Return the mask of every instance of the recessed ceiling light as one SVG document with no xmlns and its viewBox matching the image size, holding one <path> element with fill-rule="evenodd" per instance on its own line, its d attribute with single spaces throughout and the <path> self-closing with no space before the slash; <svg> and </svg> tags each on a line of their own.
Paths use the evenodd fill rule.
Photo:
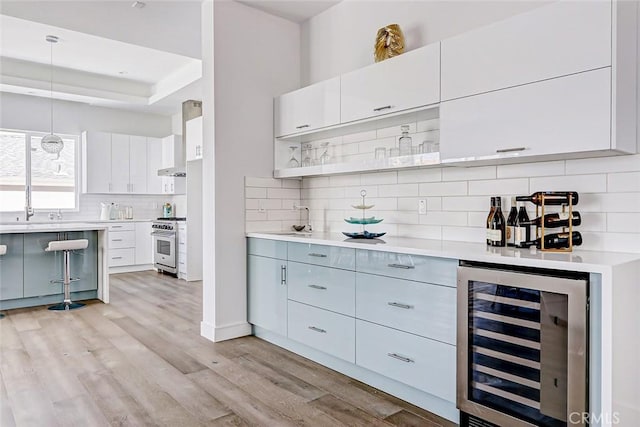
<svg viewBox="0 0 640 427">
<path fill-rule="evenodd" d="M 136 8 L 142 9 L 143 8 L 146 6 L 146 3 L 139 1 L 134 1 L 131 6 L 131 7 Z"/>
</svg>

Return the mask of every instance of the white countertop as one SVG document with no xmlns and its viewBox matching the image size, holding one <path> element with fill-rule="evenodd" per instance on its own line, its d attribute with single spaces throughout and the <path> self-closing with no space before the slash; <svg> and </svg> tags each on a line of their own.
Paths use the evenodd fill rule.
<svg viewBox="0 0 640 427">
<path fill-rule="evenodd" d="M 108 225 L 103 223 L 83 222 L 74 222 L 68 222 L 30 223 L 0 224 L 0 234 L 5 233 L 25 233 L 48 232 L 80 231 L 103 230 L 108 229 Z"/>
<path fill-rule="evenodd" d="M 426 239 L 394 237 L 384 237 L 380 239 L 350 239 L 339 233 L 330 233 L 316 232 L 309 234 L 250 232 L 247 237 L 325 245 L 347 247 L 361 249 L 403 253 L 481 262 L 524 266 L 562 270 L 580 271 L 600 273 L 610 272 L 613 266 L 640 261 L 640 254 L 588 251 L 577 249 L 569 253 L 555 253 L 505 247 L 488 247 L 482 243 L 457 242 Z"/>
</svg>

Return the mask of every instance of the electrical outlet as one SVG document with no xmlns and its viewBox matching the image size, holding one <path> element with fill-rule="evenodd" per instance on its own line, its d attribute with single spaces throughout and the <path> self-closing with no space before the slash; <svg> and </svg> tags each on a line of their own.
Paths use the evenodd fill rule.
<svg viewBox="0 0 640 427">
<path fill-rule="evenodd" d="M 426 199 L 420 199 L 418 202 L 418 213 L 423 215 L 426 214 L 427 214 L 427 206 Z"/>
</svg>

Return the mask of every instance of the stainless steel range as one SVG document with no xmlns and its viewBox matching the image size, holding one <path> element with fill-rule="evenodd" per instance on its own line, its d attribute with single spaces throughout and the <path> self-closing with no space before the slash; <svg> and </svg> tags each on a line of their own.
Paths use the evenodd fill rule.
<svg viewBox="0 0 640 427">
<path fill-rule="evenodd" d="M 152 233 L 154 252 L 154 266 L 158 271 L 167 272 L 173 274 L 177 274 L 177 258 L 178 236 L 178 221 L 185 221 L 187 218 L 158 218 L 152 225 Z"/>
</svg>

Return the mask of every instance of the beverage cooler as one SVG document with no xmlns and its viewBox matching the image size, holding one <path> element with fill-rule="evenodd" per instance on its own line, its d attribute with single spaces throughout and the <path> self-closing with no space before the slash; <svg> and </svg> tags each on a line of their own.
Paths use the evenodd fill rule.
<svg viewBox="0 0 640 427">
<path fill-rule="evenodd" d="M 549 427 L 581 425 L 570 422 L 578 419 L 574 414 L 588 412 L 588 274 L 527 268 L 514 268 L 488 264 L 461 262 L 458 271 L 457 302 L 458 306 L 457 341 L 457 405 L 461 412 L 461 426 L 495 426 L 540 426 Z"/>
</svg>

